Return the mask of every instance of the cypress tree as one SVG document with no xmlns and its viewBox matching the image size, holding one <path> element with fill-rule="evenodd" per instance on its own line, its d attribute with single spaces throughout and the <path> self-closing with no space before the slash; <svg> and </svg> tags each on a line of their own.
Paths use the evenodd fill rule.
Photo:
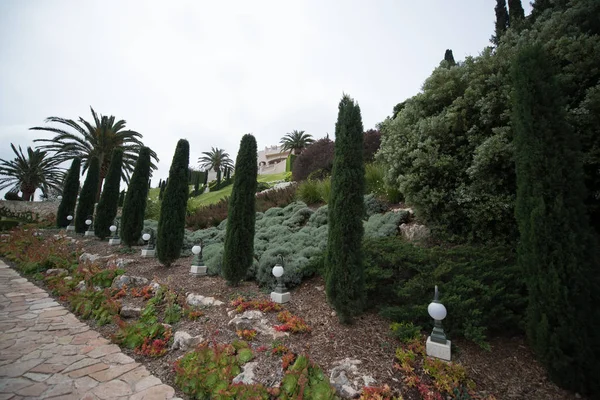
<svg viewBox="0 0 600 400">
<path fill-rule="evenodd" d="M 85 233 L 87 226 L 85 222 L 88 217 L 93 216 L 96 196 L 98 188 L 98 184 L 100 179 L 100 169 L 98 157 L 91 157 L 90 164 L 87 173 L 86 179 L 82 188 L 77 206 L 75 218 L 75 231 L 78 233 Z"/>
<path fill-rule="evenodd" d="M 109 228 L 113 222 L 117 214 L 120 184 L 122 168 L 123 152 L 122 148 L 115 148 L 112 154 L 109 169 L 104 184 L 102 193 L 98 204 L 94 221 L 94 233 L 99 239 L 104 239 L 110 235 Z"/>
<path fill-rule="evenodd" d="M 76 157 L 73 160 L 70 168 L 65 179 L 65 182 L 62 194 L 62 199 L 57 212 L 57 226 L 60 228 L 65 227 L 70 224 L 66 217 L 70 215 L 74 216 L 74 214 L 80 182 L 79 178 L 81 163 L 80 158 Z"/>
<path fill-rule="evenodd" d="M 200 182 L 201 176 L 200 178 L 200 173 L 196 173 L 195 177 L 194 190 L 194 196 L 198 196 L 199 194 L 199 188 Z"/>
<path fill-rule="evenodd" d="M 365 292 L 365 283 L 362 250 L 364 204 L 363 199 L 364 188 L 363 127 L 360 108 L 348 95 L 344 95 L 340 103 L 335 134 L 336 138 L 331 183 L 331 190 L 328 221 L 329 227 L 325 264 L 326 268 L 326 288 L 328 300 L 336 310 L 341 323 L 350 323 L 354 315 L 361 311 L 364 304 Z"/>
<path fill-rule="evenodd" d="M 223 275 L 229 285 L 238 285 L 246 276 L 248 269 L 252 266 L 254 255 L 255 215 L 255 205 L 258 169 L 257 164 L 257 144 L 253 135 L 247 134 L 242 137 L 238 154 L 236 158 L 236 167 L 237 173 L 233 183 L 232 193 L 229 202 L 223 260 Z"/>
<path fill-rule="evenodd" d="M 524 20 L 525 16 L 524 10 L 522 6 L 521 0 L 508 0 L 509 16 L 510 20 L 509 21 L 511 26 L 518 24 L 518 22 Z"/>
<path fill-rule="evenodd" d="M 204 172 L 204 186 L 207 186 L 208 182 L 208 173 L 209 171 L 207 170 L 205 171 Z"/>
<path fill-rule="evenodd" d="M 188 185 L 189 145 L 188 141 L 181 138 L 178 142 L 169 172 L 169 182 L 166 187 L 161 205 L 161 211 L 158 226 L 156 250 L 159 261 L 167 267 L 171 265 L 180 255 L 184 237 L 186 210 L 188 195 Z"/>
<path fill-rule="evenodd" d="M 503 36 L 507 29 L 509 24 L 509 17 L 507 8 L 506 4 L 506 0 L 497 0 L 497 3 L 495 7 L 496 22 L 495 23 L 495 34 L 491 40 L 493 44 L 498 45 L 502 36 Z"/>
<path fill-rule="evenodd" d="M 444 59 L 448 64 L 451 67 L 456 65 L 455 59 L 454 59 L 452 50 L 451 49 L 447 49 L 445 52 Z"/>
<path fill-rule="evenodd" d="M 121 237 L 124 243 L 128 246 L 137 244 L 143 228 L 144 215 L 147 202 L 148 190 L 148 182 L 151 164 L 150 159 L 150 149 L 147 147 L 141 147 L 139 155 L 125 197 L 122 213 L 120 231 Z"/>
<path fill-rule="evenodd" d="M 600 358 L 598 322 L 600 318 L 598 289 L 600 285 L 597 243 L 589 224 L 584 203 L 585 189 L 578 139 L 567 122 L 551 59 L 544 52 L 540 45 L 522 50 L 515 60 L 512 72 L 514 90 L 512 122 L 514 133 L 517 181 L 516 217 L 520 233 L 518 260 L 528 287 L 529 299 L 527 314 L 527 335 L 533 349 L 546 368 L 551 379 L 561 386 L 587 394 L 599 395 Z"/>
<path fill-rule="evenodd" d="M 118 207 L 123 207 L 125 196 L 126 193 L 125 190 L 122 190 L 119 196 Z"/>
<path fill-rule="evenodd" d="M 162 199 L 164 195 L 164 191 L 166 187 L 166 183 L 164 180 L 161 184 L 159 192 L 159 200 L 163 200 Z"/>
</svg>

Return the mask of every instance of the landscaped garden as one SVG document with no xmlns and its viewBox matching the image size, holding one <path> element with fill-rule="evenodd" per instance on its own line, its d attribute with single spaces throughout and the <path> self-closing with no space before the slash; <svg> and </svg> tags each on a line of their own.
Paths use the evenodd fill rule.
<svg viewBox="0 0 600 400">
<path fill-rule="evenodd" d="M 93 123 L 50 116 L 47 125 L 30 129 L 56 134 L 35 150 L 12 147 L 15 160 L 0 160 L 0 188 L 11 188 L 0 208 L 0 256 L 21 274 L 52 293 L 54 297 L 185 397 L 200 399 L 457 399 L 567 399 L 598 396 L 600 369 L 598 315 L 600 204 L 599 156 L 600 74 L 600 5 L 597 1 L 561 2 L 535 1 L 532 16 L 525 17 L 520 1 L 496 1 L 496 31 L 491 44 L 479 56 L 456 62 L 450 49 L 416 95 L 393 107 L 393 114 L 369 131 L 364 129 L 359 103 L 345 94 L 339 102 L 334 141 L 295 130 L 281 137 L 281 149 L 288 154 L 285 173 L 258 176 L 257 139 L 253 134 L 242 135 L 235 163 L 224 149 L 212 147 L 196 161 L 190 159 L 190 141 L 180 138 L 172 156 L 168 177 L 150 189 L 157 153 L 143 145 L 141 133 L 125 129 L 125 121 L 93 113 Z M 13 210 L 14 204 L 32 200 L 38 188 L 55 208 L 51 214 Z M 69 161 L 68 172 L 58 166 Z"/>
</svg>

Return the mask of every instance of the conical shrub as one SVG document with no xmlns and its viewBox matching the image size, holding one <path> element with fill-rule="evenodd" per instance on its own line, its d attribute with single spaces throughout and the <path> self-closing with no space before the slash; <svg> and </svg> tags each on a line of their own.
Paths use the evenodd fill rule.
<svg viewBox="0 0 600 400">
<path fill-rule="evenodd" d="M 100 175 L 100 169 L 98 157 L 91 157 L 90 164 L 87 173 L 86 179 L 82 188 L 77 206 L 75 218 L 75 231 L 78 233 L 84 233 L 87 228 L 85 222 L 88 217 L 93 217 L 96 197 Z"/>
<path fill-rule="evenodd" d="M 60 228 L 66 227 L 69 223 L 67 216 L 74 216 L 75 207 L 77 202 L 77 198 L 80 184 L 79 177 L 81 165 L 81 160 L 77 156 L 73 161 L 65 179 L 65 183 L 63 188 L 62 197 L 57 213 L 57 226 Z"/>
<path fill-rule="evenodd" d="M 120 231 L 120 235 L 123 243 L 129 246 L 135 245 L 139 240 L 143 229 L 144 215 L 147 202 L 148 190 L 148 181 L 150 176 L 151 160 L 150 149 L 147 147 L 141 147 L 139 155 L 125 197 L 122 213 Z"/>
<path fill-rule="evenodd" d="M 105 180 L 103 190 L 97 208 L 94 223 L 94 233 L 99 239 L 104 239 L 110 235 L 110 228 L 117 214 L 122 167 L 123 151 L 121 148 L 116 148 L 112 154 L 109 170 Z"/>
</svg>

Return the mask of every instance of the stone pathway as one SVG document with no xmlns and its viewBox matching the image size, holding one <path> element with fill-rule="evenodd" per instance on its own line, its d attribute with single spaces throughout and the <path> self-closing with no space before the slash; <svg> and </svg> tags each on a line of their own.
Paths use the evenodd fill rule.
<svg viewBox="0 0 600 400">
<path fill-rule="evenodd" d="M 120 348 L 102 337 L 54 300 L 44 291 L 21 277 L 0 260 L 0 400 L 41 399 L 110 399 L 153 400 L 176 399 L 173 388 L 164 384 L 143 366 L 121 352 Z"/>
</svg>

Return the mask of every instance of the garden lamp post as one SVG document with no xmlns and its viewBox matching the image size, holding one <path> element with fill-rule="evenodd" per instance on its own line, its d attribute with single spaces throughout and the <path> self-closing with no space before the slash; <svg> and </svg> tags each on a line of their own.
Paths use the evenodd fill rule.
<svg viewBox="0 0 600 400">
<path fill-rule="evenodd" d="M 73 216 L 71 215 L 69 215 L 66 217 L 69 222 L 69 224 L 66 228 L 67 231 L 74 231 L 75 229 L 75 228 L 72 221 L 73 221 Z"/>
<path fill-rule="evenodd" d="M 434 327 L 432 333 L 427 339 L 426 350 L 427 355 L 449 361 L 451 360 L 451 341 L 447 340 L 442 324 L 442 320 L 447 316 L 447 311 L 444 305 L 439 300 L 439 294 L 437 285 L 435 286 L 434 299 L 428 306 L 428 313 L 434 320 Z"/>
<path fill-rule="evenodd" d="M 85 221 L 86 226 L 87 224 L 87 229 L 84 234 L 84 236 L 94 236 L 94 232 L 91 226 L 92 224 L 92 216 L 88 216 L 88 217 Z"/>
<path fill-rule="evenodd" d="M 120 244 L 120 239 L 118 235 L 118 221 L 115 220 L 113 224 L 109 228 L 113 235 L 113 237 L 109 239 L 109 245 L 116 245 Z"/>
<path fill-rule="evenodd" d="M 271 294 L 271 301 L 281 304 L 288 302 L 290 299 L 290 293 L 286 291 L 285 285 L 284 285 L 282 277 L 285 271 L 284 270 L 284 261 L 283 257 L 280 253 L 277 257 L 280 259 L 280 263 L 278 263 L 272 268 L 272 273 L 277 280 L 277 284 L 275 290 Z"/>
<path fill-rule="evenodd" d="M 207 268 L 204 264 L 202 255 L 203 247 L 203 242 L 200 238 L 200 244 L 192 247 L 192 252 L 195 256 L 193 260 L 190 272 L 191 276 L 202 276 L 207 274 Z"/>
<path fill-rule="evenodd" d="M 142 257 L 154 257 L 155 255 L 154 242 L 153 237 L 154 239 L 153 231 L 154 230 L 150 229 L 150 233 L 145 233 L 142 235 L 142 239 L 147 243 L 147 247 L 144 249 L 142 249 Z"/>
</svg>

